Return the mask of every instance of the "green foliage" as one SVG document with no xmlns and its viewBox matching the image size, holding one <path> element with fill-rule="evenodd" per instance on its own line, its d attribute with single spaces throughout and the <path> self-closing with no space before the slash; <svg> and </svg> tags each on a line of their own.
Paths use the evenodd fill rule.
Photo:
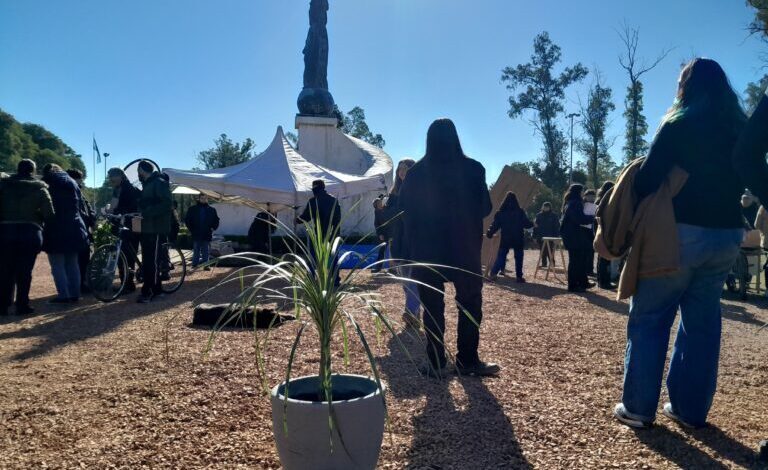
<svg viewBox="0 0 768 470">
<path fill-rule="evenodd" d="M 214 147 L 200 152 L 197 157 L 197 161 L 201 166 L 205 170 L 222 168 L 242 163 L 253 157 L 253 153 L 255 149 L 255 143 L 249 137 L 242 143 L 234 143 L 224 132 L 218 138 L 214 140 Z"/>
<path fill-rule="evenodd" d="M 339 120 L 339 124 L 343 132 L 351 136 L 362 140 L 377 147 L 382 148 L 385 146 L 386 142 L 381 134 L 374 134 L 370 129 L 366 121 L 365 111 L 357 105 L 345 114 L 337 108 L 333 111 Z"/>
<path fill-rule="evenodd" d="M 596 70 L 595 74 L 596 78 L 590 89 L 586 105 L 581 106 L 582 119 L 581 124 L 585 137 L 577 142 L 577 150 L 584 155 L 587 165 L 588 180 L 594 188 L 599 186 L 603 177 L 600 173 L 600 169 L 608 164 L 612 164 L 609 150 L 612 144 L 606 137 L 606 131 L 609 124 L 608 120 L 610 113 L 616 109 L 612 96 L 612 89 L 601 83 L 600 73 Z"/>
<path fill-rule="evenodd" d="M 97 225 L 93 232 L 94 246 L 97 248 L 114 242 L 116 238 L 112 233 L 112 224 L 107 221 L 103 221 Z"/>
<path fill-rule="evenodd" d="M 645 155 L 649 148 L 649 143 L 644 139 L 648 132 L 648 126 L 646 118 L 643 113 L 644 109 L 643 96 L 643 84 L 639 80 L 629 85 L 627 91 L 627 95 L 625 101 L 625 107 L 624 116 L 626 120 L 626 142 L 623 148 L 625 164 L 641 156 Z"/>
<path fill-rule="evenodd" d="M 764 75 L 758 82 L 753 82 L 748 84 L 744 94 L 744 103 L 747 114 L 751 115 L 754 111 L 762 98 L 768 86 L 768 75 Z"/>
<path fill-rule="evenodd" d="M 756 9 L 754 21 L 749 26 L 749 30 L 754 34 L 758 34 L 762 36 L 765 41 L 768 36 L 768 0 L 747 0 L 748 5 L 749 5 Z"/>
<path fill-rule="evenodd" d="M 42 126 L 30 123 L 20 123 L 11 115 L 0 110 L 0 171 L 15 172 L 18 162 L 23 159 L 30 159 L 36 162 L 39 168 L 48 163 L 55 163 L 65 169 L 76 168 L 86 174 L 86 169 L 80 155 L 76 153 L 57 136 Z"/>
<path fill-rule="evenodd" d="M 547 32 L 541 32 L 534 40 L 534 50 L 529 63 L 520 64 L 515 67 L 506 67 L 502 72 L 501 80 L 506 83 L 506 88 L 513 93 L 509 98 L 509 118 L 517 119 L 527 112 L 535 113 L 535 119 L 531 121 L 536 132 L 541 135 L 543 144 L 543 157 L 540 165 L 538 162 L 530 167 L 534 174 L 550 187 L 564 187 L 568 180 L 565 153 L 568 144 L 565 136 L 558 123 L 558 119 L 564 112 L 565 92 L 568 87 L 583 80 L 589 72 L 580 62 L 571 67 L 567 67 L 557 75 L 554 69 L 561 61 L 561 48 L 552 42 Z M 515 94 L 518 89 L 524 90 Z"/>
</svg>

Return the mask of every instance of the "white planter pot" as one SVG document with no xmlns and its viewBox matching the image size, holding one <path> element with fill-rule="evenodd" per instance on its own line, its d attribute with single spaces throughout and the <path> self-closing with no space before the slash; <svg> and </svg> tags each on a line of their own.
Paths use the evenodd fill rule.
<svg viewBox="0 0 768 470">
<path fill-rule="evenodd" d="M 333 375 L 332 380 L 334 396 L 355 398 L 333 401 L 333 410 L 336 416 L 336 423 L 332 435 L 329 429 L 329 408 L 327 402 L 310 401 L 319 389 L 319 376 L 308 376 L 290 380 L 289 396 L 302 399 L 288 398 L 286 410 L 284 398 L 285 382 L 272 389 L 271 398 L 274 436 L 282 465 L 285 470 L 372 470 L 376 468 L 384 431 L 385 410 L 381 394 L 374 379 L 357 375 Z M 284 428 L 284 416 L 287 423 L 287 434 Z"/>
</svg>

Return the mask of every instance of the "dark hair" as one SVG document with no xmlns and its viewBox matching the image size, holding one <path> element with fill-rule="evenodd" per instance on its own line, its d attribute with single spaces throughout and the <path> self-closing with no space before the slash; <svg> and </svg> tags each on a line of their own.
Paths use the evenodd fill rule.
<svg viewBox="0 0 768 470">
<path fill-rule="evenodd" d="M 510 191 L 506 195 L 500 207 L 499 211 L 511 211 L 515 210 L 520 209 L 519 202 L 515 193 Z"/>
<path fill-rule="evenodd" d="M 549 208 L 551 211 L 552 206 L 550 202 L 543 202 L 541 210 L 543 210 L 545 208 Z"/>
<path fill-rule="evenodd" d="M 585 191 L 583 195 L 586 197 L 587 196 L 596 196 L 596 192 L 594 189 L 590 189 L 586 191 Z"/>
<path fill-rule="evenodd" d="M 578 184 L 572 184 L 564 196 L 563 203 L 562 211 L 565 212 L 565 209 L 568 203 L 573 200 L 581 200 L 582 196 L 583 189 L 584 189 L 583 185 L 576 183 Z"/>
<path fill-rule="evenodd" d="M 427 138 L 425 159 L 430 160 L 451 161 L 466 158 L 461 145 L 455 125 L 450 119 L 442 118 L 434 121 L 428 129 Z"/>
<path fill-rule="evenodd" d="M 65 171 L 73 180 L 79 181 L 83 180 L 83 174 L 80 170 L 72 168 Z"/>
<path fill-rule="evenodd" d="M 52 163 L 47 163 L 43 168 L 43 175 L 45 176 L 49 175 L 53 173 L 63 173 L 64 171 L 59 165 Z"/>
<path fill-rule="evenodd" d="M 36 170 L 36 165 L 34 161 L 29 159 L 22 159 L 17 166 L 17 174 L 26 177 L 32 176 Z"/>
<path fill-rule="evenodd" d="M 114 177 L 119 176 L 123 181 L 127 180 L 127 177 L 125 173 L 121 168 L 117 167 L 113 167 L 108 170 L 107 175 L 109 177 Z"/>
<path fill-rule="evenodd" d="M 138 168 L 143 171 L 149 173 L 151 173 L 155 171 L 155 167 L 150 161 L 146 160 L 141 160 L 138 165 Z"/>
<path fill-rule="evenodd" d="M 616 185 L 613 181 L 605 181 L 597 193 L 597 197 L 598 201 L 601 201 L 604 196 Z"/>
<path fill-rule="evenodd" d="M 408 158 L 400 160 L 395 171 L 395 181 L 392 189 L 390 194 L 398 195 L 402 186 L 404 180 L 400 178 L 399 173 L 400 168 L 404 166 L 410 169 L 416 164 L 415 160 Z"/>
<path fill-rule="evenodd" d="M 662 120 L 662 125 L 669 122 L 674 122 L 690 115 L 695 115 L 717 119 L 721 127 L 735 136 L 739 133 L 747 118 L 741 106 L 739 97 L 733 89 L 722 67 L 715 60 L 704 58 L 696 58 L 684 66 L 680 75 L 676 100 Z"/>
<path fill-rule="evenodd" d="M 319 189 L 323 190 L 326 188 L 325 183 L 323 180 L 319 179 L 312 181 L 312 189 Z"/>
</svg>

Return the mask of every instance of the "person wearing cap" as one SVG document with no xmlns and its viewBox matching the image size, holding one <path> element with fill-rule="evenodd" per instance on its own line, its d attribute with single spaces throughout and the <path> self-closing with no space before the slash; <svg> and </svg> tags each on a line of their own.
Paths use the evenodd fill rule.
<svg viewBox="0 0 768 470">
<path fill-rule="evenodd" d="M 332 238 L 339 235 L 341 219 L 340 206 L 336 198 L 327 193 L 324 181 L 315 179 L 312 183 L 313 196 L 308 202 L 303 212 L 295 221 L 300 224 L 311 224 L 311 230 L 319 226 L 321 239 Z M 340 283 L 340 279 L 337 275 L 336 284 Z M 309 246 L 310 252 L 313 252 L 313 247 Z"/>
</svg>

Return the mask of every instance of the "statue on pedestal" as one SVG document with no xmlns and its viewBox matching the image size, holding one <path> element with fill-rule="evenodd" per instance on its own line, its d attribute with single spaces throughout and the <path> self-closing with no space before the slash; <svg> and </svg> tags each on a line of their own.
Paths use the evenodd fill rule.
<svg viewBox="0 0 768 470">
<path fill-rule="evenodd" d="M 309 12 L 310 26 L 303 52 L 305 67 L 303 81 L 303 89 L 297 101 L 300 115 L 333 117 L 334 103 L 332 95 L 328 90 L 327 73 L 329 46 L 327 28 L 327 14 L 329 7 L 329 0 L 311 0 Z"/>
</svg>

